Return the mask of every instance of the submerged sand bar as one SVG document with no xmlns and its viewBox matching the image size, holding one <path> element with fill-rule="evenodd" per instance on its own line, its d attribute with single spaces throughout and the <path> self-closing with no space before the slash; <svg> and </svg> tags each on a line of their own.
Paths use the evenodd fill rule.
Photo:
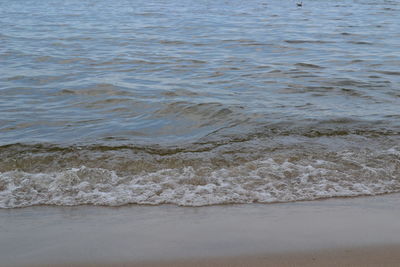
<svg viewBox="0 0 400 267">
<path fill-rule="evenodd" d="M 334 199 L 304 202 L 273 204 L 228 205 L 193 208 L 168 205 L 152 206 L 97 207 L 89 206 L 67 207 L 52 207 L 44 206 L 19 209 L 0 209 L 0 252 L 1 266 L 46 265 L 110 265 L 121 264 L 140 266 L 164 265 L 169 266 L 244 266 L 291 265 L 295 263 L 302 265 L 319 264 L 349 264 L 361 266 L 367 264 L 387 266 L 395 266 L 400 263 L 400 193 L 382 196 Z"/>
</svg>

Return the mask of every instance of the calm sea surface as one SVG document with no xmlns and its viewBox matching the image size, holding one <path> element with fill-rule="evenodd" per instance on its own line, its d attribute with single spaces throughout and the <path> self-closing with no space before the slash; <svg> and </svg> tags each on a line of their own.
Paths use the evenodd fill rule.
<svg viewBox="0 0 400 267">
<path fill-rule="evenodd" d="M 297 7 L 295 1 L 259 0 L 240 1 L 164 0 L 14 0 L 0 0 L 0 209 L 44 204 L 69 205 L 89 204 L 108 205 L 170 203 L 189 206 L 236 203 L 297 201 L 340 196 L 372 195 L 400 191 L 400 2 L 379 0 L 303 1 L 303 7 Z"/>
</svg>

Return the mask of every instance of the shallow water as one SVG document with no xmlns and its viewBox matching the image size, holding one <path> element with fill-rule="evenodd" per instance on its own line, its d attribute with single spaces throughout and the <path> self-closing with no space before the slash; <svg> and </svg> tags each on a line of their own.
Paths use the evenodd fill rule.
<svg viewBox="0 0 400 267">
<path fill-rule="evenodd" d="M 399 20 L 400 3 L 396 1 L 306 1 L 301 9 L 292 1 L 128 1 L 52 0 L 39 1 L 20 0 L 11 2 L 0 0 L 1 15 L 0 20 L 0 207 L 6 208 L 45 204 L 69 205 L 86 204 L 121 205 L 129 203 L 196 205 L 235 203 L 291 201 L 339 196 L 369 195 L 400 191 L 400 35 Z"/>
</svg>

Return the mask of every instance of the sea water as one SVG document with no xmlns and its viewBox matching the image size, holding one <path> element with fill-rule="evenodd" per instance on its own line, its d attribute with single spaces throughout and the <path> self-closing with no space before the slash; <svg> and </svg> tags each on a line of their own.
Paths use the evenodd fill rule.
<svg viewBox="0 0 400 267">
<path fill-rule="evenodd" d="M 0 209 L 44 204 L 75 205 L 173 204 L 191 206 L 237 203 L 269 203 L 346 196 L 373 195 L 400 191 L 400 2 L 383 0 L 303 1 L 303 7 L 298 7 L 295 1 L 261 0 L 112 0 L 0 0 Z"/>
</svg>

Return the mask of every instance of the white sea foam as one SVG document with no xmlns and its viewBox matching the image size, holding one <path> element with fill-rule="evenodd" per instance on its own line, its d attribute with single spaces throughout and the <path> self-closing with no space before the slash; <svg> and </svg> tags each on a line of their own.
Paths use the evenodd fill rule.
<svg viewBox="0 0 400 267">
<path fill-rule="evenodd" d="M 72 168 L 57 172 L 41 173 L 31 173 L 20 171 L 8 171 L 0 174 L 0 208 L 24 207 L 34 205 L 77 205 L 86 204 L 115 206 L 127 204 L 148 204 L 155 205 L 168 203 L 185 206 L 197 206 L 234 203 L 261 203 L 282 202 L 346 196 L 373 195 L 400 191 L 400 179 L 399 175 L 400 161 L 395 148 L 374 156 L 372 161 L 369 155 L 362 155 L 351 152 L 341 152 L 332 158 L 336 160 L 318 159 L 306 159 L 294 161 L 290 159 L 267 158 L 250 161 L 234 166 L 213 169 L 208 166 L 200 167 L 185 166 L 181 168 L 173 168 L 127 175 L 119 175 L 114 171 L 101 168 L 90 168 L 83 166 L 79 168 Z M 392 155 L 391 160 L 384 159 L 385 155 Z"/>
</svg>

